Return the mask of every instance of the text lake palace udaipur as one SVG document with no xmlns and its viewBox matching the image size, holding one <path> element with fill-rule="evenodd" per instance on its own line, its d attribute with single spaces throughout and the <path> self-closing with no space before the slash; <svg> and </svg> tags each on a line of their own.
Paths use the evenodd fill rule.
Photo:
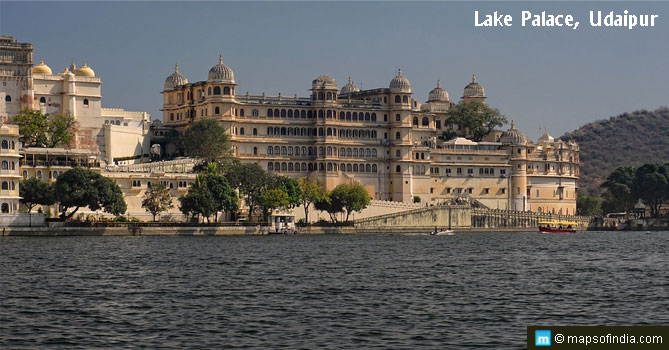
<svg viewBox="0 0 669 350">
<path fill-rule="evenodd" d="M 656 14 L 630 14 L 628 10 L 624 10 L 622 13 L 599 11 L 589 11 L 589 24 L 593 27 L 617 27 L 626 28 L 630 30 L 641 27 L 655 27 L 656 23 L 660 16 Z M 521 12 L 521 27 L 568 27 L 573 29 L 577 29 L 580 22 L 575 20 L 574 16 L 570 14 L 553 14 L 543 11 L 540 13 L 535 13 L 525 10 Z M 480 13 L 474 10 L 475 27 L 513 27 L 513 19 L 512 15 L 495 11 L 491 14 Z"/>
</svg>

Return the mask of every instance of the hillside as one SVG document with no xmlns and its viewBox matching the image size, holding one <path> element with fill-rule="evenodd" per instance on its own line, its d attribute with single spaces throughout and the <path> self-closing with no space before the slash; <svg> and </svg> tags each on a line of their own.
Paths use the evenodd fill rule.
<svg viewBox="0 0 669 350">
<path fill-rule="evenodd" d="M 636 166 L 652 162 L 669 162 L 669 108 L 663 107 L 653 111 L 641 110 L 589 123 L 570 133 L 566 133 L 561 138 L 565 140 L 573 139 L 580 145 L 580 178 L 579 183 L 580 193 L 597 195 L 601 193 L 599 186 L 613 169 L 623 165 L 632 165 Z"/>
</svg>

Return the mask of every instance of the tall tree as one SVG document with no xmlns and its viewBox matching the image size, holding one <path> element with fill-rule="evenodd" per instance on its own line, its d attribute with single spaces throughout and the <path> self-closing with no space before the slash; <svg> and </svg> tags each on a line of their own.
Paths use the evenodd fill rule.
<svg viewBox="0 0 669 350">
<path fill-rule="evenodd" d="M 618 212 L 629 212 L 634 205 L 636 199 L 633 190 L 636 168 L 632 166 L 622 166 L 617 168 L 607 177 L 606 181 L 601 184 L 601 187 L 605 189 L 603 208 L 607 213 Z"/>
<path fill-rule="evenodd" d="M 19 188 L 21 200 L 19 201 L 26 206 L 28 212 L 31 212 L 34 207 L 38 205 L 51 205 L 55 203 L 54 195 L 52 186 L 41 180 L 33 177 L 22 181 Z"/>
<path fill-rule="evenodd" d="M 460 125 L 460 127 L 465 128 L 470 134 L 474 141 L 480 141 L 487 135 L 496 128 L 502 126 L 508 122 L 506 117 L 500 113 L 499 109 L 492 109 L 482 102 L 476 101 L 462 101 L 448 112 L 449 118 L 448 123 Z"/>
<path fill-rule="evenodd" d="M 192 124 L 181 136 L 177 138 L 178 147 L 182 149 L 185 155 L 203 159 L 207 161 L 214 161 L 230 154 L 231 147 L 228 134 L 226 129 L 214 119 L 201 119 Z"/>
<path fill-rule="evenodd" d="M 61 218 L 66 219 L 70 218 L 82 207 L 88 207 L 91 211 L 102 209 L 106 212 L 116 215 L 119 215 L 126 211 L 127 206 L 123 198 L 122 192 L 116 183 L 112 180 L 92 171 L 80 168 L 74 168 L 65 172 L 59 176 L 54 186 L 54 194 L 56 201 L 60 203 L 61 209 Z M 70 208 L 74 208 L 73 212 L 67 213 Z"/>
<path fill-rule="evenodd" d="M 600 215 L 601 213 L 601 202 L 599 198 L 593 196 L 589 196 L 577 194 L 577 215 L 587 216 Z"/>
<path fill-rule="evenodd" d="M 285 192 L 288 197 L 286 207 L 291 209 L 300 204 L 301 190 L 298 181 L 292 178 L 284 176 L 276 176 L 274 180 L 275 181 L 274 188 L 279 189 Z"/>
<path fill-rule="evenodd" d="M 264 219 L 267 221 L 269 216 L 273 210 L 280 208 L 285 208 L 289 207 L 290 203 L 289 196 L 284 190 L 280 189 L 268 189 L 261 194 L 259 198 L 258 203 L 262 210 Z"/>
<path fill-rule="evenodd" d="M 173 208 L 172 198 L 170 192 L 170 190 L 163 185 L 159 183 L 153 185 L 145 192 L 142 203 L 142 207 L 144 207 L 146 211 L 151 213 L 153 216 L 153 221 L 156 222 L 156 216 L 160 213 L 168 210 Z"/>
<path fill-rule="evenodd" d="M 353 212 L 359 212 L 368 206 L 370 202 L 370 197 L 367 191 L 360 185 L 356 184 L 352 185 L 339 185 L 330 193 L 331 205 L 345 209 L 346 213 L 345 221 L 348 222 L 350 214 Z"/>
<path fill-rule="evenodd" d="M 180 203 L 179 210 L 186 215 L 190 215 L 194 218 L 201 215 L 209 221 L 211 215 L 216 212 L 213 199 L 209 191 L 204 188 L 191 188 L 187 194 L 179 198 Z"/>
<path fill-rule="evenodd" d="M 312 178 L 308 177 L 304 177 L 297 180 L 300 190 L 299 203 L 304 207 L 305 215 L 305 219 L 307 223 L 310 222 L 309 217 L 309 208 L 311 204 L 321 200 L 327 195 L 326 191 L 322 185 Z"/>
<path fill-rule="evenodd" d="M 272 187 L 274 183 L 271 174 L 268 173 L 258 165 L 254 164 L 237 162 L 233 162 L 228 164 L 224 172 L 229 184 L 234 188 L 238 189 L 240 194 L 244 199 L 249 209 L 249 220 L 258 206 L 258 201 L 261 194 L 266 190 Z"/>
<path fill-rule="evenodd" d="M 333 201 L 331 196 L 331 192 L 325 191 L 321 197 L 314 201 L 314 206 L 316 210 L 323 211 L 327 212 L 330 217 L 331 222 L 335 223 L 338 221 L 336 215 L 344 211 L 341 201 Z"/>
<path fill-rule="evenodd" d="M 669 166 L 654 163 L 643 165 L 636 170 L 633 187 L 636 196 L 649 206 L 652 218 L 659 216 L 659 207 L 667 198 L 669 191 Z"/>
<path fill-rule="evenodd" d="M 20 140 L 27 147 L 46 147 L 51 148 L 70 143 L 73 140 L 77 125 L 76 121 L 73 116 L 57 114 L 45 114 L 38 110 L 22 110 L 18 115 L 12 118 L 12 123 L 19 125 L 19 129 L 22 136 Z"/>
<path fill-rule="evenodd" d="M 238 197 L 236 192 L 229 184 L 226 178 L 222 175 L 210 172 L 205 174 L 203 178 L 204 185 L 211 196 L 213 202 L 213 206 L 216 213 L 221 212 L 233 212 L 238 210 Z"/>
</svg>

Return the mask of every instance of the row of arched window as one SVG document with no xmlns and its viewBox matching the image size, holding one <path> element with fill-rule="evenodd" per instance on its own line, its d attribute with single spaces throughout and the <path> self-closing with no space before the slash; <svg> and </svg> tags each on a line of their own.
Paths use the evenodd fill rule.
<svg viewBox="0 0 669 350">
<path fill-rule="evenodd" d="M 268 109 L 265 115 L 269 118 L 292 118 L 311 119 L 315 118 L 324 119 L 337 119 L 337 111 L 333 110 L 319 110 L 315 111 L 309 110 L 274 109 L 273 109 Z M 375 112 L 347 112 L 341 111 L 339 114 L 339 120 L 352 121 L 366 121 L 377 122 L 377 116 Z M 252 115 L 254 116 L 258 116 L 258 111 L 254 108 Z M 244 116 L 243 109 L 240 112 L 240 116 Z"/>
<path fill-rule="evenodd" d="M 1 169 L 4 170 L 15 170 L 16 168 L 16 163 L 12 161 L 11 162 L 4 160 L 1 163 Z"/>
<path fill-rule="evenodd" d="M 14 181 L 9 182 L 7 181 L 2 181 L 1 185 L 1 189 L 4 190 L 16 190 L 16 182 Z"/>
<path fill-rule="evenodd" d="M 333 156 L 359 158 L 377 158 L 377 150 L 373 148 L 346 148 L 342 147 L 338 149 L 335 147 L 311 147 L 301 146 L 303 147 L 295 146 L 267 146 L 267 155 L 298 156 L 314 156 L 318 154 L 320 156 Z M 254 155 L 257 155 L 257 149 L 254 147 Z"/>
<path fill-rule="evenodd" d="M 296 163 L 288 162 L 270 162 L 267 166 L 268 171 L 283 172 L 309 172 L 316 171 L 325 172 L 323 171 L 334 172 L 365 173 L 375 173 L 379 170 L 376 164 L 359 164 L 341 163 L 343 164 L 335 163 L 304 163 L 294 162 Z"/>
<path fill-rule="evenodd" d="M 429 126 L 429 120 L 427 117 L 423 117 L 421 123 L 422 126 Z M 419 126 L 419 121 L 418 117 L 413 117 L 412 124 L 414 126 Z"/>
<path fill-rule="evenodd" d="M 10 213 L 10 208 L 14 207 L 13 208 L 13 210 L 16 211 L 17 209 L 17 204 L 15 203 L 12 204 L 12 207 L 10 207 L 10 204 L 5 202 L 0 205 L 0 212 L 3 213 Z"/>
<path fill-rule="evenodd" d="M 396 104 L 397 103 L 409 103 L 409 96 L 407 95 L 402 96 L 398 95 L 396 95 L 394 100 Z"/>
<path fill-rule="evenodd" d="M 337 93 L 335 92 L 326 92 L 328 93 L 321 92 L 317 92 L 319 93 L 314 92 L 312 95 L 312 99 L 315 100 L 323 100 L 336 101 L 337 97 Z"/>
<path fill-rule="evenodd" d="M 377 130 L 357 129 L 341 129 L 337 130 L 337 128 L 304 128 L 278 127 L 267 127 L 267 136 L 289 136 L 302 137 L 323 136 L 345 138 L 352 138 L 373 139 L 377 138 Z"/>
<path fill-rule="evenodd" d="M 16 146 L 14 141 L 10 140 L 2 140 L 1 143 L 1 148 L 4 149 L 16 149 Z"/>
</svg>

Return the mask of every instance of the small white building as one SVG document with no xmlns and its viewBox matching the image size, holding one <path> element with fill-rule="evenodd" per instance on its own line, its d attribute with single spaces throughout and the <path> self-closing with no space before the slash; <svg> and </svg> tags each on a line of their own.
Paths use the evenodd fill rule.
<svg viewBox="0 0 669 350">
<path fill-rule="evenodd" d="M 19 153 L 19 127 L 15 125 L 4 124 L 0 126 L 0 214 L 4 215 L 18 213 L 20 196 L 19 195 L 19 183 L 20 179 L 19 166 L 19 161 L 21 157 Z"/>
</svg>

